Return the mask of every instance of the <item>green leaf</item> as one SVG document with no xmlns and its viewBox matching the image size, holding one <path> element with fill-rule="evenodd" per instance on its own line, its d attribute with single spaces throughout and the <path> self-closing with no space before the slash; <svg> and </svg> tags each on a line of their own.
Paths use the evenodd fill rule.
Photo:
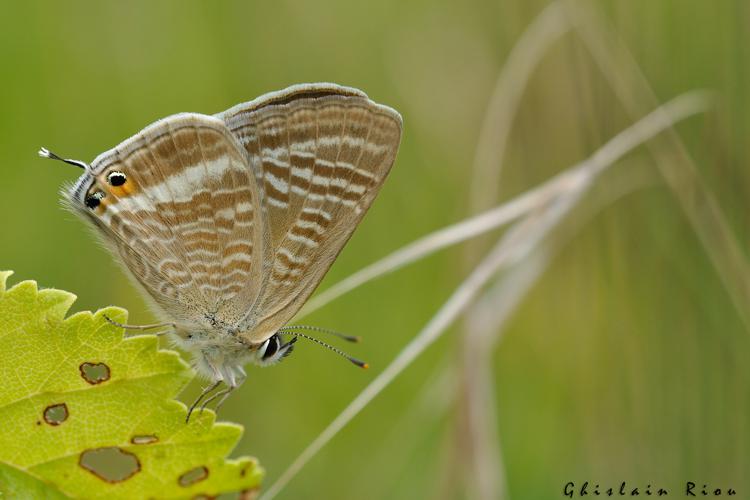
<svg viewBox="0 0 750 500">
<path fill-rule="evenodd" d="M 0 498 L 186 498 L 257 489 L 264 472 L 254 459 L 245 457 L 234 460 L 225 458 L 239 440 L 243 429 L 235 424 L 215 423 L 215 414 L 209 410 L 185 423 L 186 406 L 173 399 L 192 377 L 192 371 L 176 352 L 158 349 L 158 339 L 151 334 L 124 338 L 122 330 L 105 321 L 104 314 L 119 322 L 126 322 L 126 310 L 108 307 L 95 313 L 83 312 L 64 318 L 76 296 L 60 290 L 38 290 L 35 281 L 25 281 L 6 291 L 6 281 L 12 272 L 0 272 L 0 465 Z"/>
</svg>

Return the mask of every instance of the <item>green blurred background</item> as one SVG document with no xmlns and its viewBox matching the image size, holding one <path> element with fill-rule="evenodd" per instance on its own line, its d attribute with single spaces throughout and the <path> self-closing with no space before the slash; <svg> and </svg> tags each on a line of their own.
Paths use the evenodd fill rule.
<svg viewBox="0 0 750 500">
<path fill-rule="evenodd" d="M 78 175 L 76 170 L 35 157 L 40 145 L 66 156 L 88 161 L 158 118 L 181 111 L 213 113 L 296 82 L 331 81 L 357 87 L 403 113 L 406 128 L 398 160 L 376 203 L 330 272 L 321 289 L 420 236 L 468 216 L 474 152 L 495 81 L 515 42 L 548 2 L 527 0 L 409 1 L 348 2 L 344 1 L 209 2 L 183 1 L 160 2 L 4 2 L 0 28 L 0 213 L 2 217 L 0 268 L 16 270 L 16 277 L 77 293 L 76 309 L 94 309 L 113 304 L 129 308 L 134 325 L 152 320 L 145 303 L 90 233 L 58 204 L 58 188 Z M 738 490 L 740 498 L 750 498 L 749 333 L 673 194 L 653 175 L 647 186 L 602 210 L 576 233 L 513 316 L 493 357 L 498 425 L 508 497 L 517 499 L 560 498 L 566 482 L 663 487 L 679 498 L 685 481 Z M 370 372 L 359 372 L 325 351 L 306 344 L 278 368 L 251 369 L 248 381 L 223 409 L 222 418 L 242 423 L 247 428 L 236 454 L 255 454 L 268 471 L 268 485 L 432 316 L 471 268 L 465 249 L 453 248 L 358 289 L 304 320 L 364 336 L 366 342 L 350 350 L 372 364 Z M 717 91 L 716 109 L 677 127 L 706 187 L 715 195 L 746 258 L 750 240 L 749 107 L 750 4 L 744 1 L 615 0 L 578 4 L 606 18 L 609 34 L 622 37 L 660 101 L 697 87 Z M 449 379 L 434 375 L 460 362 L 460 324 L 428 351 L 321 452 L 282 493 L 280 498 L 374 499 L 473 498 L 459 397 Z M 497 204 L 584 158 L 632 121 L 574 32 L 559 38 L 544 55 L 523 94 L 504 160 Z M 628 182 L 628 172 L 655 172 L 653 157 L 643 148 L 623 162 L 617 182 Z M 189 401 L 197 393 L 197 382 L 183 396 Z"/>
</svg>

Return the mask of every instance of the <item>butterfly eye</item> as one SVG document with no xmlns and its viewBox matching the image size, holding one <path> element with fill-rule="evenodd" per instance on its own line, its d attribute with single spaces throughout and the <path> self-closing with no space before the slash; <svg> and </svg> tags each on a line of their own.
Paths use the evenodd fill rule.
<svg viewBox="0 0 750 500">
<path fill-rule="evenodd" d="M 279 340 L 278 336 L 274 335 L 267 340 L 265 342 L 261 348 L 263 353 L 262 355 L 262 359 L 265 360 L 274 356 L 279 348 Z"/>
<path fill-rule="evenodd" d="M 102 192 L 98 191 L 86 196 L 84 201 L 85 205 L 90 209 L 94 209 L 99 206 L 104 195 Z"/>
<path fill-rule="evenodd" d="M 283 344 L 279 335 L 274 335 L 258 346 L 255 355 L 251 360 L 256 364 L 262 366 L 269 366 L 277 363 L 290 354 L 297 339 L 296 337 L 292 338 L 289 342 Z"/>
<path fill-rule="evenodd" d="M 127 179 L 124 173 L 117 171 L 113 171 L 108 174 L 107 179 L 108 183 L 112 186 L 116 187 L 124 185 L 126 183 Z"/>
</svg>

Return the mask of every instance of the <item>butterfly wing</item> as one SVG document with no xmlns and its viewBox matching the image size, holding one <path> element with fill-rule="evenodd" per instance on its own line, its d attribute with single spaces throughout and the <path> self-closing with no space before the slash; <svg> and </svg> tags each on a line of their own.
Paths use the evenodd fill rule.
<svg viewBox="0 0 750 500">
<path fill-rule="evenodd" d="M 318 285 L 375 198 L 394 161 L 400 140 L 402 125 L 400 114 L 390 108 L 374 103 L 361 91 L 331 84 L 312 84 L 295 86 L 237 106 L 219 115 L 246 150 L 261 192 L 264 222 L 268 228 L 270 257 L 264 268 L 261 292 L 239 327 L 245 338 L 255 343 L 265 340 L 294 316 Z"/>
<path fill-rule="evenodd" d="M 260 195 L 245 152 L 223 122 L 214 117 L 196 114 L 179 114 L 159 121 L 99 157 L 92 163 L 91 174 L 85 174 L 69 194 L 72 207 L 95 224 L 105 235 L 104 241 L 112 246 L 132 275 L 170 319 L 209 327 L 220 327 L 221 323 L 236 324 L 255 301 L 260 291 L 263 255 L 264 227 L 260 219 Z M 120 186 L 114 186 L 107 180 L 112 172 L 122 172 L 127 180 Z M 94 209 L 86 206 L 86 197 L 98 192 L 102 194 L 101 202 Z"/>
</svg>

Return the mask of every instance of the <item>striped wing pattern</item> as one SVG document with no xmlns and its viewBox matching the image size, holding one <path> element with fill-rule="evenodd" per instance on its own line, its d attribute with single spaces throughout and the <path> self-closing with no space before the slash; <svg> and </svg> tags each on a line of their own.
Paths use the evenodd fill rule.
<svg viewBox="0 0 750 500">
<path fill-rule="evenodd" d="M 298 85 L 234 107 L 215 116 L 183 113 L 160 120 L 93 161 L 90 174 L 84 175 L 68 195 L 72 206 L 99 227 L 106 243 L 117 252 L 128 270 L 169 319 L 181 322 L 188 330 L 197 326 L 219 332 L 237 334 L 253 345 L 266 340 L 291 319 L 315 289 L 373 201 L 393 163 L 401 136 L 401 118 L 394 110 L 374 103 L 359 90 L 328 84 Z M 125 173 L 128 182 L 118 187 L 107 182 L 112 171 Z M 92 210 L 85 206 L 86 197 L 98 191 L 102 202 Z"/>
<path fill-rule="evenodd" d="M 215 325 L 215 318 L 236 322 L 247 311 L 236 308 L 240 304 L 252 303 L 258 294 L 261 281 L 263 228 L 260 218 L 260 196 L 254 179 L 247 167 L 246 155 L 221 121 L 209 116 L 194 114 L 181 114 L 160 121 L 96 159 L 92 165 L 92 170 L 105 195 L 93 214 L 94 221 L 108 234 L 128 270 L 169 317 L 192 324 Z M 114 171 L 126 173 L 127 181 L 121 188 L 107 185 L 107 175 Z"/>
<path fill-rule="evenodd" d="M 240 329 L 251 342 L 261 342 L 294 316 L 317 286 L 373 201 L 394 161 L 401 135 L 401 118 L 394 110 L 375 104 L 357 91 L 340 87 L 304 86 L 289 89 L 269 98 L 267 103 L 251 103 L 239 106 L 219 115 L 247 150 L 261 187 L 265 220 L 270 232 L 271 256 L 264 271 L 264 285 L 254 307 L 250 309 Z"/>
</svg>

